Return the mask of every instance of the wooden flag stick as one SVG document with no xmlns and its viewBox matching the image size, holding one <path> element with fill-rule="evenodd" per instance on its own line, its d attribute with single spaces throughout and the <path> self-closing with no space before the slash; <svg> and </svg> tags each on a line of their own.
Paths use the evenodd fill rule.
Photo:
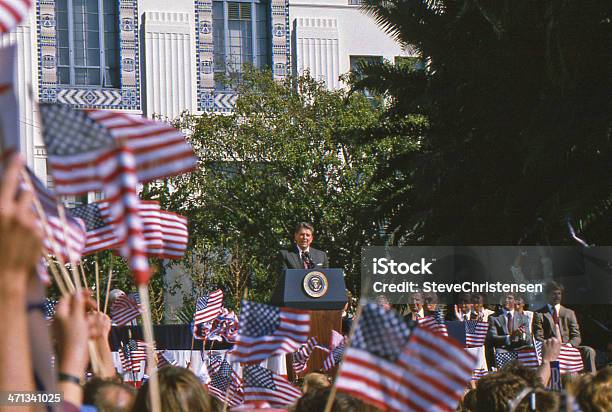
<svg viewBox="0 0 612 412">
<path fill-rule="evenodd" d="M 97 349 L 93 340 L 89 338 L 88 343 L 88 347 L 92 368 L 95 375 L 99 375 L 101 371 L 100 362 L 100 358 Z"/>
<path fill-rule="evenodd" d="M 149 364 L 149 393 L 152 412 L 161 412 L 161 399 L 159 389 L 159 383 L 157 373 L 157 368 L 155 362 L 154 351 L 152 318 L 147 286 L 145 283 L 138 286 L 141 305 L 143 310 L 142 316 L 144 336 L 147 348 L 147 361 Z"/>
<path fill-rule="evenodd" d="M 345 356 L 352 342 L 356 329 L 357 328 L 364 304 L 366 303 L 364 299 L 361 299 L 356 313 L 353 319 L 350 332 L 346 343 L 344 351 Z M 337 391 L 337 387 L 336 383 L 340 372 L 339 370 L 330 390 L 329 396 L 325 407 L 324 412 L 331 412 Z"/>
<path fill-rule="evenodd" d="M 21 175 L 33 196 L 33 202 L 47 238 L 48 238 L 52 248 L 59 263 L 61 273 L 66 284 L 70 292 L 73 293 L 75 288 L 65 267 L 61 253 L 53 235 L 53 233 L 48 224 L 45 213 L 34 189 L 32 181 L 26 171 L 22 168 Z"/>
<path fill-rule="evenodd" d="M 111 258 L 108 272 L 107 281 L 107 285 L 105 298 L 104 311 L 105 315 L 107 313 L 108 303 L 111 285 L 112 279 L 112 275 L 113 263 L 114 255 L 111 254 Z"/>
<path fill-rule="evenodd" d="M 95 270 L 95 284 L 96 294 L 97 310 L 100 311 L 100 294 L 99 287 L 100 283 L 99 278 L 99 266 L 97 256 L 94 262 Z"/>
<path fill-rule="evenodd" d="M 65 214 L 65 209 L 62 204 L 58 204 L 57 208 L 61 223 L 68 256 L 70 264 L 71 271 L 76 289 L 77 293 L 80 293 L 83 287 L 81 283 L 81 279 L 79 278 L 77 266 L 75 262 L 71 247 L 70 246 L 69 239 L 67 231 L 67 222 Z"/>
<path fill-rule="evenodd" d="M 83 266 L 82 262 L 78 262 L 78 268 L 82 278 L 84 287 L 86 288 L 90 288 L 89 287 L 87 280 L 86 273 Z"/>
<path fill-rule="evenodd" d="M 47 263 L 54 279 L 63 297 L 66 297 L 69 293 L 68 289 L 62 280 L 54 262 L 50 258 L 46 250 L 44 252 L 44 256 Z"/>
</svg>

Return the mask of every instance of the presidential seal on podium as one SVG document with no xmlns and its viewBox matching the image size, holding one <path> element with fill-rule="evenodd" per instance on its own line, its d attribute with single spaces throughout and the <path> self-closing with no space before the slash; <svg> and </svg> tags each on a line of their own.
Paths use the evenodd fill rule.
<svg viewBox="0 0 612 412">
<path fill-rule="evenodd" d="M 303 280 L 303 286 L 305 293 L 309 296 L 313 298 L 319 298 L 323 296 L 327 293 L 329 284 L 326 276 L 322 272 L 316 271 L 312 271 L 307 273 Z"/>
</svg>

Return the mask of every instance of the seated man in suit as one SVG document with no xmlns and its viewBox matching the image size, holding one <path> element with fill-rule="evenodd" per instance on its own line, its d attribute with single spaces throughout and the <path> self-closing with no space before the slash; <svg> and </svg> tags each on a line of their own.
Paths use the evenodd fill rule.
<svg viewBox="0 0 612 412">
<path fill-rule="evenodd" d="M 550 282 L 546 288 L 546 295 L 548 304 L 535 312 L 533 322 L 533 332 L 536 340 L 541 341 L 556 336 L 556 325 L 558 325 L 560 330 L 562 343 L 568 343 L 579 350 L 583 360 L 585 371 L 596 372 L 595 359 L 595 352 L 593 348 L 586 346 L 581 346 L 581 334 L 574 311 L 562 306 L 561 305 L 563 287 L 559 284 L 555 282 Z"/>
<path fill-rule="evenodd" d="M 496 316 L 489 316 L 489 326 L 488 337 L 497 352 L 503 352 L 516 349 L 522 347 L 532 345 L 531 335 L 529 333 L 529 320 L 526 315 L 515 310 L 515 295 L 511 293 L 504 296 L 503 307 L 500 313 Z"/>
<path fill-rule="evenodd" d="M 314 229 L 312 225 L 305 222 L 300 222 L 296 227 L 294 231 L 294 247 L 290 250 L 282 250 L 279 252 L 280 270 L 289 269 L 304 269 L 329 268 L 327 254 L 323 251 L 312 248 L 310 246 L 314 238 Z"/>
</svg>

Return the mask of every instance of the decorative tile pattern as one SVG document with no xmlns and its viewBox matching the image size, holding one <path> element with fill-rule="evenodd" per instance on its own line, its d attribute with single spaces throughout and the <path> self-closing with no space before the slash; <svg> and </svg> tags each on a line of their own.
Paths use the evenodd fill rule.
<svg viewBox="0 0 612 412">
<path fill-rule="evenodd" d="M 205 111 L 214 111 L 214 81 L 213 58 L 213 33 L 212 26 L 213 22 L 212 7 L 212 0 L 195 0 L 195 7 L 196 44 L 197 84 L 197 103 L 198 110 Z"/>
<path fill-rule="evenodd" d="M 275 80 L 281 80 L 286 77 L 290 70 L 290 42 L 289 13 L 289 0 L 271 0 L 271 16 L 272 38 L 272 65 L 273 75 Z"/>
<path fill-rule="evenodd" d="M 235 104 L 237 97 L 236 93 L 215 91 L 213 64 L 213 35 L 212 0 L 195 0 L 196 31 L 197 86 L 197 106 L 199 111 L 214 112 L 231 112 Z M 290 55 L 289 0 L 272 0 L 270 4 L 271 37 L 272 65 L 274 80 L 282 80 L 290 73 Z"/>
<path fill-rule="evenodd" d="M 39 85 L 39 101 L 44 102 L 61 102 L 80 108 L 91 107 L 113 109 L 140 110 L 139 34 L 138 29 L 138 0 L 116 0 L 119 6 L 120 36 L 120 71 L 121 87 L 117 89 L 106 88 L 93 86 L 71 87 L 58 84 L 57 71 L 57 50 L 55 8 L 55 0 L 37 0 L 38 65 Z"/>
</svg>

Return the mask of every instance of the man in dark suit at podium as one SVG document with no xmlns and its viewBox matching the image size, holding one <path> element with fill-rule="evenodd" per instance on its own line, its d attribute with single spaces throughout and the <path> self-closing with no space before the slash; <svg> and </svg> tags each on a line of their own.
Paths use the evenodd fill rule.
<svg viewBox="0 0 612 412">
<path fill-rule="evenodd" d="M 294 246 L 292 250 L 281 250 L 279 253 L 280 267 L 281 271 L 285 269 L 307 269 L 328 268 L 329 264 L 326 252 L 309 247 L 314 239 L 314 229 L 312 225 L 305 222 L 300 222 L 296 227 L 294 231 Z"/>
</svg>

